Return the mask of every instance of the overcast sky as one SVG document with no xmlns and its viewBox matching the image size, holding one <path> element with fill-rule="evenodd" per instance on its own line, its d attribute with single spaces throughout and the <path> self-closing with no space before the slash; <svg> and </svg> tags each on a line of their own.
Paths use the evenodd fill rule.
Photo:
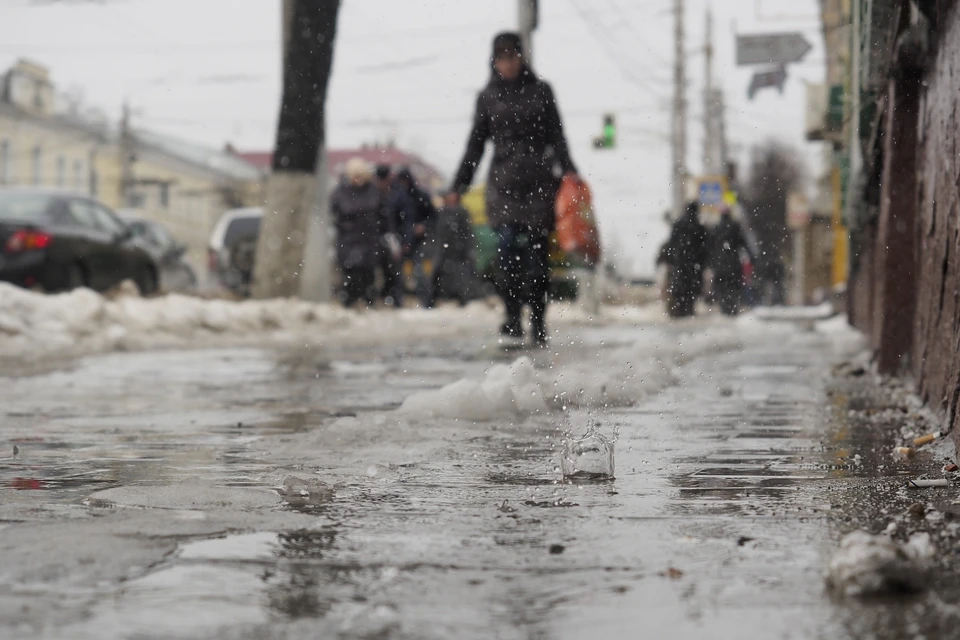
<svg viewBox="0 0 960 640">
<path fill-rule="evenodd" d="M 242 150 L 271 149 L 280 90 L 280 0 L 60 0 L 1 0 L 0 5 L 0 64 L 4 69 L 23 56 L 47 65 L 59 90 L 73 93 L 116 120 L 125 98 L 138 110 L 133 124 L 218 147 L 229 141 Z M 575 160 L 594 189 L 605 243 L 639 274 L 650 274 L 655 253 L 667 230 L 661 221 L 670 197 L 669 140 L 673 50 L 673 0 L 541 0 L 540 27 L 535 37 L 535 68 L 555 87 Z M 450 176 L 462 152 L 476 93 L 487 80 L 491 35 L 516 26 L 516 0 L 344 0 L 341 10 L 328 115 L 330 145 L 342 147 L 395 137 L 400 146 L 412 149 Z M 690 115 L 688 163 L 694 173 L 701 165 L 704 16 L 708 5 L 713 8 L 716 48 L 714 80 L 726 91 L 728 139 L 736 158 L 744 165 L 751 146 L 773 137 L 797 146 L 815 175 L 819 173 L 820 146 L 804 142 L 805 81 L 823 81 L 824 59 L 817 0 L 686 0 Z M 753 71 L 734 66 L 734 34 L 800 30 L 815 47 L 802 64 L 792 66 L 783 96 L 770 89 L 749 102 L 745 94 Z M 609 152 L 590 148 L 605 111 L 617 113 L 621 145 Z"/>
</svg>

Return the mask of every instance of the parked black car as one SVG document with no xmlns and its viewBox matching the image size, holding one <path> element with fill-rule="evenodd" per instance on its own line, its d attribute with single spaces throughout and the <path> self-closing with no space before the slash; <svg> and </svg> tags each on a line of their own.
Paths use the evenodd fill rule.
<svg viewBox="0 0 960 640">
<path fill-rule="evenodd" d="M 128 279 L 133 281 L 143 295 L 153 294 L 159 287 L 159 269 L 150 254 L 136 243 L 130 230 L 110 209 L 88 197 L 44 189 L 0 189 L 0 280 L 28 288 L 41 287 L 47 291 L 65 291 L 80 287 L 104 291 Z"/>
<path fill-rule="evenodd" d="M 161 224 L 154 221 L 128 216 L 121 212 L 122 217 L 133 235 L 134 240 L 150 254 L 159 268 L 160 278 L 160 288 L 166 291 L 194 291 L 197 287 L 197 276 L 195 270 L 184 258 L 188 248 L 186 244 L 179 241 Z"/>
</svg>

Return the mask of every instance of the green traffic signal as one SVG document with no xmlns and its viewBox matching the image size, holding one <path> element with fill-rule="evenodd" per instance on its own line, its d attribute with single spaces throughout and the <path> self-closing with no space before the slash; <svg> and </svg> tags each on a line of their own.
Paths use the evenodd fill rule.
<svg viewBox="0 0 960 640">
<path fill-rule="evenodd" d="M 611 149 L 615 147 L 616 143 L 616 132 L 615 117 L 611 114 L 604 114 L 602 135 L 598 137 L 594 138 L 594 147 L 600 149 Z"/>
</svg>

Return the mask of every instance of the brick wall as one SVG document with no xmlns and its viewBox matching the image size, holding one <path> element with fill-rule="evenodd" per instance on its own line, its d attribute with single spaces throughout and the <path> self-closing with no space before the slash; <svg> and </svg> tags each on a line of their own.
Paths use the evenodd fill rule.
<svg viewBox="0 0 960 640">
<path fill-rule="evenodd" d="M 918 246 L 919 271 L 913 341 L 913 372 L 922 397 L 935 409 L 942 411 L 956 434 L 958 397 L 960 393 L 960 246 L 958 242 L 960 207 L 960 113 L 960 13 L 955 8 L 943 15 L 935 59 L 925 78 L 927 84 L 920 107 L 919 150 L 919 206 L 916 242 Z"/>
</svg>

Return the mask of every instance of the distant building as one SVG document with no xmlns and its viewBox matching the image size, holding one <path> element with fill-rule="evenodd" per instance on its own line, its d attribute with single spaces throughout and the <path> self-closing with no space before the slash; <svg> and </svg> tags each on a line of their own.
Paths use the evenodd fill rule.
<svg viewBox="0 0 960 640">
<path fill-rule="evenodd" d="M 98 195 L 104 186 L 96 171 L 97 158 L 108 144 L 108 136 L 104 129 L 72 115 L 57 112 L 56 96 L 47 69 L 33 62 L 21 60 L 0 77 L 0 186 L 35 186 L 63 188 L 86 194 Z"/>
<path fill-rule="evenodd" d="M 446 183 L 444 176 L 434 167 L 415 154 L 403 150 L 394 146 L 390 145 L 385 147 L 377 146 L 365 146 L 358 149 L 327 149 L 328 170 L 332 179 L 339 180 L 346 162 L 352 157 L 359 157 L 372 164 L 387 164 L 393 168 L 408 167 L 422 187 L 433 192 L 443 189 Z M 240 158 L 256 166 L 267 175 L 272 170 L 273 151 L 261 151 L 245 152 L 237 151 L 228 146 L 228 150 Z"/>
<path fill-rule="evenodd" d="M 123 208 L 143 217 L 163 223 L 173 235 L 188 245 L 190 261 L 198 266 L 204 264 L 207 245 L 213 228 L 222 213 L 228 209 L 262 204 L 262 173 L 257 167 L 221 150 L 208 148 L 160 134 L 133 129 L 130 136 L 133 151 L 130 169 L 131 182 L 125 190 L 120 187 L 122 170 L 119 141 L 114 147 L 114 154 L 109 158 L 112 184 L 118 185 L 117 198 Z"/>
</svg>

